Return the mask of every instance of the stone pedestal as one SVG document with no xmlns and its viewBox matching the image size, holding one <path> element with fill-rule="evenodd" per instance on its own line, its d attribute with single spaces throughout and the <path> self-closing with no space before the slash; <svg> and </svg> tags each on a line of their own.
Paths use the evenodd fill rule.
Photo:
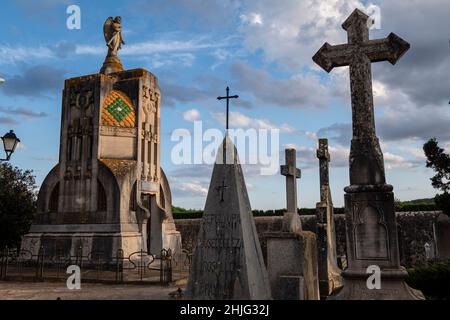
<svg viewBox="0 0 450 320">
<path fill-rule="evenodd" d="M 299 299 L 310 300 L 319 300 L 319 295 L 317 265 L 317 256 L 316 237 L 314 233 L 306 231 L 300 231 L 295 234 L 290 232 L 278 232 L 268 233 L 265 235 L 267 243 L 267 265 L 272 294 L 273 298 L 279 300 L 295 300 Z"/>
<path fill-rule="evenodd" d="M 450 217 L 442 213 L 438 216 L 437 220 L 434 225 L 434 230 L 436 239 L 436 243 L 437 255 L 438 259 L 450 260 Z"/>
<path fill-rule="evenodd" d="M 105 74 L 110 74 L 123 71 L 124 69 L 122 64 L 118 56 L 117 55 L 113 55 L 109 52 L 106 58 L 100 71 L 100 73 Z"/>
<path fill-rule="evenodd" d="M 377 186 L 350 186 L 345 189 L 346 193 L 345 197 L 348 268 L 342 272 L 344 283 L 343 289 L 328 299 L 351 300 L 410 300 L 425 299 L 420 291 L 410 288 L 404 281 L 407 276 L 406 270 L 400 266 L 400 259 L 398 249 L 397 227 L 395 218 L 394 203 L 394 196 L 392 192 L 392 186 L 386 184 Z M 369 266 L 376 266 L 380 268 L 381 274 L 381 289 L 368 289 L 367 280 L 372 273 L 367 271 Z"/>
</svg>

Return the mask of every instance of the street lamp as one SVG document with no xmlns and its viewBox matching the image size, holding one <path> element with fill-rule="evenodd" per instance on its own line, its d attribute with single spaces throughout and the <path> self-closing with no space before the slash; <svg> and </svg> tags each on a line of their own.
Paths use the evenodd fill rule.
<svg viewBox="0 0 450 320">
<path fill-rule="evenodd" d="M 6 159 L 0 159 L 0 161 L 9 161 L 12 154 L 15 150 L 17 146 L 20 141 L 12 130 L 10 130 L 10 132 L 5 134 L 1 139 L 2 139 L 6 155 Z"/>
</svg>

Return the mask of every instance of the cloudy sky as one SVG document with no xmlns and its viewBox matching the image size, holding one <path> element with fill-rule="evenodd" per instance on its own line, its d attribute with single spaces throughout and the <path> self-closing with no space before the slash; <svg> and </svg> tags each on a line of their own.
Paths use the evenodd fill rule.
<svg viewBox="0 0 450 320">
<path fill-rule="evenodd" d="M 351 134 L 348 68 L 337 68 L 328 74 L 314 65 L 311 58 L 324 42 L 335 44 L 346 42 L 346 34 L 340 25 L 355 8 L 367 8 L 371 3 L 380 7 L 381 29 L 371 30 L 371 38 L 383 38 L 393 31 L 411 44 L 409 52 L 394 66 L 385 61 L 372 66 L 377 132 L 381 141 L 389 183 L 393 184 L 396 198 L 404 200 L 434 196 L 429 180 L 433 173 L 426 167 L 421 145 L 431 137 L 437 137 L 445 147 L 450 147 L 450 119 L 448 105 L 450 94 L 450 18 L 450 0 L 391 0 L 369 2 L 354 0 L 251 0 L 139 0 L 131 1 L 18 0 L 2 1 L 0 13 L 3 26 L 0 30 L 0 77 L 7 81 L 0 89 L 0 134 L 13 128 L 23 142 L 11 161 L 19 167 L 34 169 L 39 184 L 58 160 L 61 107 L 61 93 L 64 79 L 98 72 L 106 53 L 102 30 L 106 17 L 121 15 L 126 44 L 120 54 L 124 68 L 144 67 L 159 78 L 162 95 L 162 163 L 171 183 L 175 205 L 190 208 L 203 208 L 212 168 L 208 165 L 174 165 L 170 152 L 177 142 L 171 141 L 173 130 L 182 128 L 192 131 L 195 120 L 202 121 L 203 129 L 224 127 L 224 104 L 216 100 L 227 85 L 241 98 L 231 104 L 231 128 L 280 129 L 280 160 L 284 163 L 284 147 L 295 146 L 298 151 L 298 166 L 303 170 L 298 189 L 299 207 L 313 207 L 319 198 L 318 160 L 314 156 L 318 138 L 329 138 L 331 158 L 331 184 L 335 205 L 343 206 L 343 189 L 348 183 L 348 157 Z M 285 207 L 284 177 L 279 175 L 261 176 L 258 165 L 244 165 L 252 208 L 267 209 Z M 81 30 L 70 30 L 66 27 L 67 7 L 73 3 L 81 7 Z"/>
</svg>

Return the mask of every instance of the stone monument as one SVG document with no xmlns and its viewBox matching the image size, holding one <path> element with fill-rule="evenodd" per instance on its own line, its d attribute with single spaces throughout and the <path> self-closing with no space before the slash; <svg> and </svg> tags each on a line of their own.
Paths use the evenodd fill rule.
<svg viewBox="0 0 450 320">
<path fill-rule="evenodd" d="M 190 299 L 203 300 L 234 300 L 238 299 L 255 300 L 266 300 L 271 298 L 269 281 L 253 216 L 241 166 L 239 162 L 237 150 L 228 134 L 229 124 L 229 99 L 238 99 L 237 95 L 229 96 L 230 88 L 226 87 L 226 97 L 218 97 L 218 101 L 226 99 L 226 135 L 218 150 L 207 197 L 188 282 L 186 298 Z"/>
<path fill-rule="evenodd" d="M 316 229 L 318 253 L 318 267 L 320 292 L 322 298 L 329 296 L 336 289 L 342 287 L 343 283 L 340 270 L 337 264 L 336 241 L 335 227 L 332 197 L 329 182 L 329 168 L 330 156 L 328 150 L 328 139 L 319 139 L 319 147 L 317 150 L 317 157 L 319 160 L 320 182 L 320 201 L 316 205 Z"/>
<path fill-rule="evenodd" d="M 189 278 L 186 297 L 190 299 L 207 300 L 233 300 L 237 299 L 264 300 L 271 299 L 269 282 L 252 213 L 242 170 L 239 161 L 236 148 L 227 134 L 217 154 L 200 229 Z"/>
<path fill-rule="evenodd" d="M 286 165 L 282 165 L 280 169 L 282 175 L 286 176 L 286 188 L 287 210 L 283 218 L 282 230 L 265 234 L 267 245 L 267 264 L 272 293 L 273 298 L 279 300 L 319 300 L 317 253 L 316 237 L 314 233 L 302 230 L 301 222 L 297 210 L 297 179 L 300 178 L 301 172 L 296 166 L 296 149 L 285 149 Z"/>
<path fill-rule="evenodd" d="M 396 222 L 395 218 L 393 186 L 386 184 L 383 157 L 375 130 L 371 69 L 371 62 L 388 61 L 394 65 L 411 46 L 392 32 L 386 39 L 369 40 L 368 16 L 357 8 L 342 25 L 348 36 L 348 44 L 333 46 L 327 43 L 314 55 L 313 60 L 329 73 L 334 67 L 349 66 L 351 90 L 353 134 L 350 155 L 350 186 L 345 188 L 346 229 L 348 268 L 343 271 L 344 288 L 332 298 L 337 299 L 423 299 L 423 295 L 409 287 L 404 281 L 407 276 L 406 270 L 400 265 Z M 374 264 L 381 269 L 381 289 L 368 289 L 366 282 L 369 275 L 366 270 Z"/>
<path fill-rule="evenodd" d="M 116 18 L 113 23 L 109 18 L 105 26 L 109 24 L 115 31 L 107 36 L 108 55 L 101 73 L 74 78 L 66 80 L 63 92 L 59 161 L 46 177 L 40 189 L 38 200 L 38 210 L 30 231 L 23 239 L 22 248 L 37 255 L 40 247 L 44 247 L 46 256 L 59 255 L 74 256 L 81 246 L 84 255 L 103 252 L 105 259 L 112 259 L 121 248 L 125 257 L 140 250 L 159 256 L 163 248 L 178 252 L 181 248 L 181 237 L 175 228 L 171 211 L 171 196 L 169 184 L 160 164 L 160 126 L 161 96 L 157 78 L 145 69 L 123 70 L 117 53 L 122 43 L 120 32 L 120 19 Z"/>
</svg>

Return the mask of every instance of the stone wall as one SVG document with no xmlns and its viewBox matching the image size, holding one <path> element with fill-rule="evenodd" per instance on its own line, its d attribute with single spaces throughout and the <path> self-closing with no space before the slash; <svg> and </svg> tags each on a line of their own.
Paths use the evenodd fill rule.
<svg viewBox="0 0 450 320">
<path fill-rule="evenodd" d="M 433 223 L 437 218 L 439 212 L 432 211 L 426 212 L 400 212 L 396 213 L 397 220 L 400 238 L 400 253 L 402 264 L 407 267 L 417 264 L 425 260 L 425 242 L 435 247 L 433 231 Z M 194 250 L 199 229 L 201 219 L 176 219 L 175 222 L 177 229 L 181 233 L 182 237 L 183 248 L 189 250 Z M 259 236 L 264 257 L 266 259 L 266 242 L 263 233 L 280 230 L 282 217 L 278 216 L 272 217 L 255 217 L 256 226 Z M 335 224 L 337 240 L 337 256 L 346 256 L 345 214 L 335 215 Z M 316 216 L 312 215 L 303 215 L 301 218 L 303 229 L 314 232 Z"/>
</svg>

